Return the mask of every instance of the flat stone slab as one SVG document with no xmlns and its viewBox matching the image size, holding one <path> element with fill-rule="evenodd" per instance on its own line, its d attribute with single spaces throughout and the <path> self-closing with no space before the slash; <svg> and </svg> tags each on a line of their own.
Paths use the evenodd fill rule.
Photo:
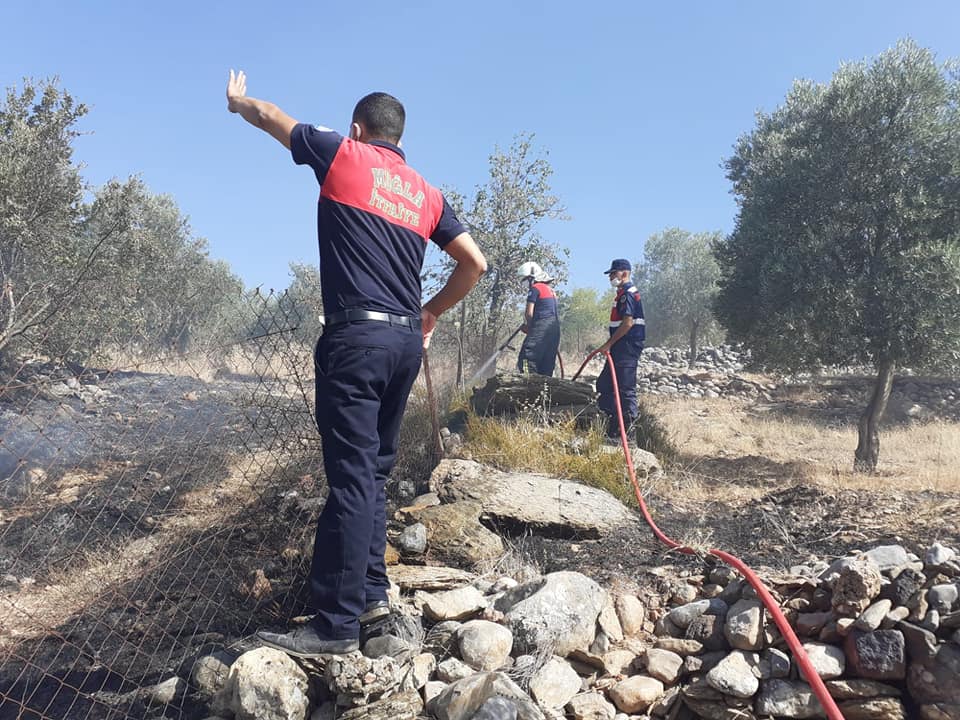
<svg viewBox="0 0 960 720">
<path fill-rule="evenodd" d="M 635 517 L 621 502 L 605 491 L 576 482 L 534 473 L 500 471 L 472 461 L 457 459 L 444 459 L 431 475 L 430 485 L 445 503 L 460 502 L 478 502 L 483 519 L 513 531 L 532 530 L 540 534 L 555 537 L 597 538 L 610 530 L 634 521 Z"/>
</svg>

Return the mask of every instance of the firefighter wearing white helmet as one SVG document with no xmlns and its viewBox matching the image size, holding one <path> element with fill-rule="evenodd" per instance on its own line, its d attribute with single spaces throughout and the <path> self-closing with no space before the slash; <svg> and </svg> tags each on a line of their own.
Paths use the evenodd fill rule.
<svg viewBox="0 0 960 720">
<path fill-rule="evenodd" d="M 527 334 L 520 349 L 518 360 L 518 371 L 526 373 L 534 373 L 551 376 L 554 372 L 560 339 L 560 328 L 556 295 L 550 285 L 554 281 L 536 262 L 528 261 L 521 264 L 516 274 L 528 283 L 529 291 L 525 308 L 523 330 Z"/>
</svg>

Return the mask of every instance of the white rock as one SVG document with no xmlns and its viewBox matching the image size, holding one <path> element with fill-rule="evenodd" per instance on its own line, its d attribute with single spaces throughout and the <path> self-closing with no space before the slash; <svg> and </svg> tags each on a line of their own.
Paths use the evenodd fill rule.
<svg viewBox="0 0 960 720">
<path fill-rule="evenodd" d="M 435 700 L 447 687 L 447 683 L 440 681 L 429 681 L 423 686 L 422 693 L 425 707 L 432 715 L 433 709 L 432 705 Z"/>
<path fill-rule="evenodd" d="M 884 546 L 878 546 L 864 553 L 863 556 L 871 558 L 877 565 L 882 572 L 906 565 L 913 560 L 906 549 L 899 545 L 886 545 Z"/>
<path fill-rule="evenodd" d="M 696 619 L 706 613 L 718 615 L 724 614 L 728 609 L 726 603 L 722 600 L 718 598 L 706 599 L 690 602 L 672 609 L 666 616 L 674 625 L 681 629 L 685 629 Z"/>
<path fill-rule="evenodd" d="M 150 703 L 161 705 L 168 705 L 174 703 L 186 693 L 187 685 L 185 681 L 178 677 L 172 677 L 155 685 L 144 689 L 142 692 L 143 697 Z"/>
<path fill-rule="evenodd" d="M 633 714 L 641 713 L 664 694 L 664 688 L 662 682 L 653 678 L 641 675 L 636 675 L 618 683 L 609 690 L 610 697 L 616 707 L 624 713 Z"/>
<path fill-rule="evenodd" d="M 482 593 L 475 587 L 469 585 L 463 587 L 426 596 L 423 606 L 424 613 L 432 622 L 439 622 L 447 620 L 462 620 L 472 617 L 487 607 L 487 602 Z"/>
<path fill-rule="evenodd" d="M 842 648 L 828 644 L 808 642 L 802 645 L 815 670 L 822 679 L 833 679 L 841 676 L 845 669 L 846 660 Z"/>
<path fill-rule="evenodd" d="M 407 687 L 419 690 L 425 686 L 437 668 L 437 664 L 436 657 L 430 653 L 421 653 L 414 657 L 410 664 L 407 673 Z"/>
<path fill-rule="evenodd" d="M 611 642 L 618 643 L 622 641 L 624 637 L 623 630 L 618 618 L 613 601 L 608 596 L 605 604 L 599 615 L 597 620 L 599 628 L 604 632 Z"/>
<path fill-rule="evenodd" d="M 763 644 L 763 632 L 764 628 L 762 603 L 754 600 L 738 600 L 729 610 L 726 617 L 724 628 L 724 635 L 731 646 L 735 649 L 750 651 L 756 651 L 761 649 Z"/>
<path fill-rule="evenodd" d="M 506 621 L 513 632 L 515 643 L 519 652 L 537 652 L 550 647 L 555 654 L 565 657 L 575 650 L 587 650 L 595 638 L 597 618 L 606 601 L 606 592 L 590 578 L 575 572 L 563 571 L 550 574 L 508 591 L 496 602 L 496 609 L 505 613 Z"/>
<path fill-rule="evenodd" d="M 576 695 L 566 706 L 567 713 L 575 720 L 613 720 L 616 714 L 615 708 L 601 694 L 592 692 Z"/>
<path fill-rule="evenodd" d="M 224 690 L 229 693 L 231 709 L 237 720 L 302 720 L 306 718 L 309 705 L 307 676 L 297 663 L 281 651 L 264 647 L 244 653 L 232 664 Z"/>
<path fill-rule="evenodd" d="M 879 628 L 885 617 L 892 608 L 892 601 L 888 599 L 881 599 L 870 605 L 856 620 L 852 626 L 857 629 L 870 632 Z"/>
<path fill-rule="evenodd" d="M 502 673 L 486 672 L 473 675 L 448 686 L 434 701 L 434 712 L 439 720 L 470 720 L 481 706 L 491 697 L 501 696 L 512 701 L 517 707 L 517 716 L 519 720 L 542 720 L 544 714 L 529 697 L 512 681 Z"/>
<path fill-rule="evenodd" d="M 228 676 L 232 658 L 226 652 L 216 652 L 197 659 L 191 670 L 190 679 L 191 684 L 201 696 L 209 699 L 218 694 L 225 685 Z"/>
<path fill-rule="evenodd" d="M 759 695 L 756 700 L 755 707 L 757 714 L 761 716 L 773 716 L 792 719 L 821 718 L 825 716 L 820 704 L 810 688 L 805 682 L 774 679 L 764 682 Z"/>
<path fill-rule="evenodd" d="M 636 654 L 632 651 L 623 649 L 613 650 L 603 655 L 602 659 L 604 672 L 612 676 L 616 676 L 624 673 L 631 665 L 636 658 Z"/>
<path fill-rule="evenodd" d="M 624 634 L 628 636 L 635 635 L 643 629 L 643 625 L 646 620 L 646 613 L 643 605 L 638 598 L 632 595 L 624 594 L 617 596 L 615 604 L 616 611 Z"/>
<path fill-rule="evenodd" d="M 504 576 L 495 581 L 488 591 L 489 594 L 493 595 L 502 593 L 515 587 L 519 584 L 518 581 L 508 576 Z"/>
<path fill-rule="evenodd" d="M 679 655 L 668 650 L 653 648 L 646 651 L 646 669 L 648 674 L 661 681 L 666 685 L 671 685 L 678 679 L 683 663 L 683 658 Z"/>
<path fill-rule="evenodd" d="M 582 683 L 579 675 L 563 658 L 553 657 L 544 664 L 531 678 L 529 684 L 530 693 L 536 702 L 543 708 L 563 708 L 581 689 Z"/>
<path fill-rule="evenodd" d="M 513 636 L 509 629 L 501 625 L 484 620 L 473 620 L 464 624 L 458 631 L 458 640 L 461 659 L 476 670 L 493 670 L 503 666 L 510 654 L 513 643 Z"/>
<path fill-rule="evenodd" d="M 436 672 L 438 678 L 446 683 L 452 683 L 467 677 L 475 673 L 474 669 L 457 658 L 448 658 L 438 663 Z"/>
<path fill-rule="evenodd" d="M 713 688 L 725 694 L 740 698 L 747 698 L 753 696 L 759 688 L 759 659 L 756 654 L 735 650 L 725 657 L 712 669 L 706 674 L 706 681 Z"/>
<path fill-rule="evenodd" d="M 953 549 L 936 542 L 926 552 L 924 560 L 925 564 L 937 567 L 941 566 L 955 559 L 957 554 Z"/>
</svg>

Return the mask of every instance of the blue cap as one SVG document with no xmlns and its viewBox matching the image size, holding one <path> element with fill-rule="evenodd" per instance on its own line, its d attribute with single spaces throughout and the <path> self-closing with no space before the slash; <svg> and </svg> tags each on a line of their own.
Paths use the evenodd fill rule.
<svg viewBox="0 0 960 720">
<path fill-rule="evenodd" d="M 603 274 L 609 274 L 616 271 L 631 271 L 631 263 L 626 259 L 619 258 L 621 259 L 614 259 L 611 263 L 611 267 Z"/>
</svg>

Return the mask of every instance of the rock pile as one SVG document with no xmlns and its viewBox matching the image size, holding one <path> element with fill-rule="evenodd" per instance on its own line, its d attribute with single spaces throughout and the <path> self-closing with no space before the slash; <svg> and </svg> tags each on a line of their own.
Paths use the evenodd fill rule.
<svg viewBox="0 0 960 720">
<path fill-rule="evenodd" d="M 776 388 L 776 384 L 756 382 L 741 375 L 745 362 L 749 362 L 749 353 L 743 354 L 735 347 L 728 345 L 701 348 L 693 368 L 689 367 L 687 349 L 665 348 L 656 347 L 645 349 L 638 365 L 638 391 L 646 394 L 700 398 L 724 398 L 770 399 L 769 393 Z"/>
<path fill-rule="evenodd" d="M 832 563 L 791 568 L 791 573 L 769 578 L 774 591 L 814 666 L 847 719 L 960 718 L 960 608 L 957 603 L 960 568 L 955 551 L 935 544 L 922 560 L 899 546 L 882 546 Z M 792 659 L 784 652 L 785 644 L 751 589 L 726 568 L 715 568 L 698 589 L 702 599 L 672 608 L 658 619 L 655 633 L 661 642 L 696 640 L 703 648 L 683 660 L 693 662 L 676 694 L 694 717 L 721 718 L 783 717 L 800 719 L 825 716 Z"/>
<path fill-rule="evenodd" d="M 914 377 L 895 378 L 887 409 L 887 417 L 899 421 L 927 421 L 939 418 L 960 420 L 960 383 L 955 379 L 922 379 Z M 873 378 L 869 374 L 863 377 L 849 377 L 841 379 L 823 380 L 817 384 L 817 397 L 804 399 L 807 406 L 836 411 L 840 414 L 847 414 L 851 411 L 859 411 L 866 406 L 873 390 Z M 779 385 L 773 399 L 788 398 L 795 393 L 810 386 L 803 384 L 784 384 Z"/>
<path fill-rule="evenodd" d="M 399 605 L 398 632 L 366 640 L 362 651 L 317 665 L 265 649 L 250 651 L 227 667 L 221 656 L 200 659 L 191 675 L 191 685 L 205 695 L 217 717 L 319 720 L 330 718 L 476 720 L 573 718 L 577 720 L 817 718 L 825 715 L 752 588 L 727 567 L 713 565 L 699 575 L 671 578 L 668 593 L 610 594 L 585 575 L 560 571 L 520 584 L 510 577 L 472 579 L 470 583 L 438 592 L 416 591 Z M 813 665 L 847 720 L 960 720 L 960 559 L 954 550 L 935 543 L 921 559 L 900 546 L 882 546 L 833 562 L 796 566 L 787 573 L 766 573 L 768 584 L 800 638 Z"/>
<path fill-rule="evenodd" d="M 805 400 L 806 405 L 846 412 L 853 410 L 859 412 L 868 403 L 876 375 L 872 368 L 824 368 L 814 376 L 807 374 L 760 381 L 743 375 L 743 370 L 750 361 L 750 353 L 729 345 L 702 348 L 693 367 L 688 367 L 688 349 L 651 347 L 643 350 L 638 367 L 638 391 L 652 395 L 703 398 L 737 398 L 770 402 L 789 401 L 792 394 L 815 385 L 819 397 Z M 960 383 L 954 378 L 917 378 L 910 369 L 902 369 L 894 381 L 887 413 L 899 420 L 930 420 L 936 418 L 960 419 Z M 599 374 L 602 364 L 601 359 L 595 359 L 588 368 L 594 375 Z"/>
<path fill-rule="evenodd" d="M 651 369 L 638 366 L 638 392 L 650 395 L 681 396 L 696 398 L 738 398 L 772 400 L 770 393 L 777 388 L 775 383 L 764 383 L 749 379 L 739 375 L 727 375 L 710 372 L 698 372 Z"/>
<path fill-rule="evenodd" d="M 743 370 L 745 363 L 749 362 L 750 354 L 730 345 L 720 345 L 715 347 L 705 346 L 700 348 L 696 360 L 691 368 L 689 364 L 689 349 L 683 348 L 672 348 L 652 347 L 645 349 L 641 356 L 641 365 L 645 370 L 654 368 L 669 369 L 676 371 L 698 370 L 724 374 L 734 374 Z"/>
<path fill-rule="evenodd" d="M 653 347 L 644 349 L 638 364 L 638 392 L 653 395 L 716 398 L 720 397 L 770 400 L 769 393 L 777 387 L 774 383 L 761 383 L 743 376 L 744 363 L 749 360 L 749 353 L 743 354 L 733 346 L 703 347 L 691 369 L 687 360 L 689 350 L 683 349 Z M 603 358 L 594 358 L 585 370 L 594 376 L 599 374 L 603 366 Z"/>
</svg>

